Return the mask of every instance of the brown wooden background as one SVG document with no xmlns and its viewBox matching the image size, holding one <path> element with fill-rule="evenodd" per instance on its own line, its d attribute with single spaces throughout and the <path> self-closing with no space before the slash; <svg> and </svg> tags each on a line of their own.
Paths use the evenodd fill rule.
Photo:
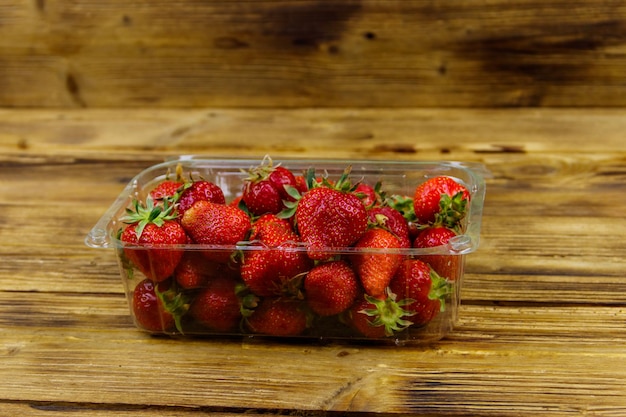
<svg viewBox="0 0 626 417">
<path fill-rule="evenodd" d="M 626 102 L 626 2 L 619 0 L 498 0 L 434 1 L 430 0 L 236 1 L 198 0 L 0 0 L 0 107 L 295 107 L 355 106 L 359 107 L 624 106 Z"/>
<path fill-rule="evenodd" d="M 0 416 L 66 417 L 276 415 L 321 416 L 558 417 L 624 417 L 626 411 L 626 0 L 247 0 L 0 0 Z M 416 160 L 458 160 L 483 163 L 493 174 L 488 180 L 480 248 L 468 257 L 458 323 L 453 333 L 433 346 L 383 349 L 364 345 L 267 343 L 253 340 L 173 340 L 148 337 L 132 326 L 113 251 L 86 248 L 84 236 L 136 173 L 167 157 L 193 153 L 214 156 L 272 157 Z"/>
</svg>

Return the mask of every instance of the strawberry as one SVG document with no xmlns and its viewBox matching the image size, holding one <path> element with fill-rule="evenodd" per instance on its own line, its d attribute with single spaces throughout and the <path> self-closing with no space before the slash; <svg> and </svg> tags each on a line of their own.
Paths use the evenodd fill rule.
<svg viewBox="0 0 626 417">
<path fill-rule="evenodd" d="M 359 183 L 355 188 L 354 192 L 363 202 L 363 203 L 368 209 L 376 206 L 380 204 L 379 192 L 380 190 L 380 183 L 377 183 L 374 187 L 368 184 L 363 183 Z"/>
<path fill-rule="evenodd" d="M 407 310 L 412 313 L 411 321 L 416 325 L 422 325 L 427 323 L 433 319 L 440 311 L 444 311 L 445 307 L 445 300 L 452 290 L 451 284 L 441 277 L 427 264 L 422 261 L 415 259 L 406 259 L 401 265 L 391 282 L 389 287 L 391 292 L 395 295 L 398 302 L 402 302 Z"/>
<path fill-rule="evenodd" d="M 185 182 L 183 178 L 183 168 L 181 164 L 178 164 L 176 168 L 176 175 L 175 179 L 170 179 L 170 175 L 169 170 L 165 180 L 156 185 L 149 193 L 153 200 L 159 201 L 169 197 L 171 203 L 175 203 L 185 186 Z"/>
<path fill-rule="evenodd" d="M 176 165 L 176 172 L 175 179 L 173 179 L 169 169 L 165 178 L 150 190 L 149 195 L 153 200 L 158 201 L 168 198 L 170 203 L 175 203 L 179 196 L 179 192 L 181 192 L 185 186 L 185 181 L 183 178 L 183 168 L 181 164 Z"/>
<path fill-rule="evenodd" d="M 243 260 L 241 266 L 241 277 L 252 292 L 257 295 L 262 296 L 280 295 L 285 293 L 297 295 L 299 291 L 297 277 L 311 267 L 311 262 L 306 253 L 298 248 L 299 238 L 292 229 L 288 220 L 278 218 L 275 214 L 264 214 L 253 224 L 249 240 L 258 242 L 265 247 L 259 250 L 243 251 Z"/>
<path fill-rule="evenodd" d="M 165 180 L 157 185 L 157 186 L 150 191 L 150 196 L 155 200 L 162 200 L 165 198 L 174 198 L 179 191 L 184 185 L 184 183 L 180 181 L 169 180 Z"/>
<path fill-rule="evenodd" d="M 192 207 L 195 202 L 200 201 L 207 201 L 218 204 L 225 204 L 225 197 L 222 190 L 215 184 L 211 182 L 203 180 L 199 180 L 186 184 L 178 199 L 178 208 L 179 217 L 183 217 L 185 212 Z"/>
<path fill-rule="evenodd" d="M 353 245 L 365 232 L 367 228 L 367 213 L 364 204 L 353 192 L 353 188 L 348 179 L 349 169 L 347 169 L 339 180 L 333 185 L 325 179 L 320 182 L 312 182 L 313 188 L 300 197 L 296 204 L 287 207 L 295 207 L 295 221 L 301 238 L 307 245 L 307 251 L 310 258 L 317 260 L 325 260 L 334 256 L 334 252 L 329 252 L 329 248 L 343 248 Z"/>
<path fill-rule="evenodd" d="M 161 246 L 178 245 L 186 244 L 188 240 L 186 233 L 177 221 L 172 213 L 173 206 L 168 205 L 168 201 L 164 199 L 164 205 L 155 205 L 151 197 L 148 197 L 145 205 L 141 205 L 138 200 L 134 200 L 134 210 L 126 209 L 127 215 L 121 220 L 130 224 L 121 232 L 120 239 L 125 245 L 123 251 L 127 259 L 133 263 L 145 276 L 157 282 L 162 281 L 171 276 L 183 255 L 183 249 L 157 248 Z"/>
<path fill-rule="evenodd" d="M 242 200 L 242 196 L 241 195 L 237 195 L 232 201 L 230 201 L 229 205 L 237 207 L 239 207 L 240 204 Z"/>
<path fill-rule="evenodd" d="M 452 177 L 438 176 L 429 179 L 415 188 L 413 203 L 414 213 L 419 223 L 423 225 L 436 223 L 451 228 L 459 227 L 461 221 L 466 213 L 466 205 L 470 198 L 469 191 L 461 184 L 455 181 Z"/>
<path fill-rule="evenodd" d="M 362 335 L 368 338 L 382 338 L 388 336 L 393 336 L 395 333 L 400 332 L 412 325 L 412 322 L 407 319 L 412 313 L 403 309 L 404 302 L 398 303 L 396 300 L 395 295 L 388 291 L 380 297 L 374 297 L 366 295 L 362 298 L 360 298 L 350 307 L 347 319 L 348 324 Z"/>
<path fill-rule="evenodd" d="M 251 214 L 258 216 L 267 213 L 278 213 L 285 208 L 282 200 L 293 200 L 286 191 L 285 186 L 295 187 L 297 185 L 296 180 L 292 172 L 285 168 L 279 165 L 273 166 L 271 158 L 266 157 L 260 165 L 251 169 L 247 172 L 248 176 L 244 181 L 242 199 Z"/>
<path fill-rule="evenodd" d="M 400 212 L 393 208 L 388 206 L 383 206 L 381 207 L 374 207 L 368 210 L 368 217 L 370 224 L 377 225 L 386 229 L 393 233 L 400 240 L 400 247 L 407 248 L 411 247 L 410 231 L 408 222 Z"/>
<path fill-rule="evenodd" d="M 408 225 L 409 231 L 409 241 L 412 242 L 420 232 L 420 226 L 417 222 L 414 209 L 414 198 L 396 194 L 390 196 L 385 199 L 385 204 L 402 214 Z"/>
<path fill-rule="evenodd" d="M 247 214 L 239 208 L 224 204 L 219 204 L 204 200 L 200 200 L 195 202 L 184 214 L 181 220 L 182 226 L 195 243 L 207 245 L 228 246 L 232 246 L 245 239 L 248 232 L 251 226 L 251 221 Z M 220 262 L 228 262 L 233 252 L 232 250 L 221 250 L 218 248 L 203 252 L 207 258 Z"/>
<path fill-rule="evenodd" d="M 263 240 L 265 235 L 267 234 L 267 228 L 275 228 L 278 235 L 275 239 L 274 245 L 280 244 L 288 238 L 292 238 L 294 232 L 291 224 L 287 219 L 283 219 L 274 214 L 267 213 L 255 219 L 251 230 L 249 240 Z M 278 232 L 284 232 L 279 234 Z"/>
<path fill-rule="evenodd" d="M 451 281 L 456 280 L 461 273 L 460 269 L 461 265 L 461 258 L 457 255 L 420 255 L 417 258 L 427 263 L 441 276 L 446 278 Z M 446 245 L 452 237 L 456 236 L 456 233 L 452 230 L 442 226 L 436 226 L 423 229 L 413 242 L 413 247 L 418 248 L 431 248 L 439 246 Z"/>
<path fill-rule="evenodd" d="M 214 263 L 206 259 L 202 252 L 196 251 L 186 251 L 174 272 L 174 276 L 178 284 L 185 289 L 190 289 L 201 288 L 208 282 L 209 278 L 215 274 L 220 264 Z"/>
<path fill-rule="evenodd" d="M 263 298 L 252 314 L 247 318 L 246 322 L 249 329 L 254 333 L 276 336 L 295 336 L 304 332 L 307 327 L 308 319 L 302 302 L 290 299 L 269 297 L 270 298 Z"/>
<path fill-rule="evenodd" d="M 302 175 L 299 175 L 295 177 L 295 186 L 294 186 L 296 189 L 300 194 L 304 194 L 309 189 L 306 177 Z"/>
<path fill-rule="evenodd" d="M 243 192 L 242 200 L 252 215 L 259 215 L 267 213 L 277 213 L 281 211 L 283 207 L 282 199 L 278 191 L 272 183 L 268 181 L 261 181 L 257 182 L 247 182 Z"/>
<path fill-rule="evenodd" d="M 216 331 L 227 332 L 236 328 L 242 317 L 239 299 L 236 291 L 238 283 L 228 276 L 219 276 L 212 278 L 205 288 L 203 288 L 193 301 L 189 309 L 189 314 L 199 323 L 204 326 Z"/>
<path fill-rule="evenodd" d="M 188 305 L 183 295 L 170 288 L 170 282 L 166 281 L 155 285 L 150 279 L 143 279 L 135 288 L 133 292 L 132 303 L 132 308 L 136 322 L 143 328 L 149 331 L 158 332 L 172 331 L 175 327 L 182 333 L 180 321 L 181 317 L 187 312 Z"/>
<path fill-rule="evenodd" d="M 357 278 L 351 267 L 345 261 L 339 260 L 319 264 L 310 270 L 306 276 L 304 282 L 304 287 L 307 300 L 310 308 L 316 313 L 321 316 L 328 316 L 338 314 L 344 311 L 353 304 L 359 291 Z"/>
<path fill-rule="evenodd" d="M 367 294 L 373 296 L 380 296 L 384 294 L 385 290 L 395 273 L 403 259 L 403 255 L 388 250 L 402 247 L 399 239 L 392 233 L 385 229 L 376 227 L 367 230 L 363 236 L 357 241 L 354 247 L 359 250 L 356 254 L 351 257 L 352 263 L 364 289 Z"/>
</svg>

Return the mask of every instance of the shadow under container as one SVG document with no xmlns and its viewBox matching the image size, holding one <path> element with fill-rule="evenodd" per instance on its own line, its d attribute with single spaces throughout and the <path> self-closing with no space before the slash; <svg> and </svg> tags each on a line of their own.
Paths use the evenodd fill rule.
<svg viewBox="0 0 626 417">
<path fill-rule="evenodd" d="M 454 267 L 454 278 L 448 280 L 449 289 L 442 302 L 443 308 L 425 325 L 409 325 L 404 329 L 382 337 L 366 337 L 354 329 L 345 313 L 323 317 L 310 316 L 307 330 L 296 336 L 278 337 L 279 340 L 300 339 L 376 343 L 380 342 L 399 345 L 428 343 L 439 340 L 452 331 L 457 317 L 464 271 L 465 256 L 478 249 L 485 190 L 484 176 L 489 173 L 482 164 L 455 162 L 410 162 L 359 160 L 348 161 L 330 160 L 284 159 L 273 163 L 291 170 L 297 176 L 313 168 L 318 176 L 322 175 L 333 181 L 339 179 L 347 166 L 351 167 L 350 180 L 371 185 L 380 183 L 386 195 L 413 196 L 417 186 L 432 177 L 449 176 L 467 188 L 471 196 L 458 235 L 452 238 L 448 244 L 432 248 L 374 249 L 365 250 L 353 247 L 329 248 L 335 259 L 346 260 L 349 264 L 354 256 L 366 253 L 376 256 L 398 254 L 407 259 L 444 259 Z M 253 251 L 280 251 L 286 248 L 271 248 L 254 241 L 243 241 L 233 245 L 214 245 L 188 244 L 153 247 L 131 246 L 119 239 L 120 230 L 127 226 L 122 220 L 135 199 L 145 201 L 150 191 L 158 184 L 182 169 L 187 178 L 201 178 L 220 187 L 228 204 L 240 196 L 247 170 L 260 164 L 260 160 L 228 159 L 211 159 L 194 156 L 183 156 L 153 166 L 141 172 L 129 182 L 116 200 L 87 235 L 85 242 L 89 247 L 115 249 L 123 285 L 130 308 L 130 312 L 138 328 L 153 334 L 162 334 L 177 337 L 277 337 L 252 332 L 242 317 L 237 327 L 227 330 L 212 328 L 198 322 L 189 314 L 183 314 L 176 326 L 165 325 L 159 330 L 145 329 L 138 321 L 132 306 L 134 289 L 147 279 L 143 272 L 129 261 L 125 253 L 130 250 L 143 252 L 155 262 L 172 252 L 180 252 L 185 256 L 214 258 L 227 258 L 234 253 L 244 258 Z M 208 259 L 205 266 L 208 277 L 226 274 L 236 281 L 241 282 L 236 265 L 227 266 Z M 187 309 L 202 288 L 182 291 L 181 308 Z M 307 253 L 306 244 L 291 245 L 289 250 Z M 306 293 L 301 296 L 306 300 Z"/>
</svg>

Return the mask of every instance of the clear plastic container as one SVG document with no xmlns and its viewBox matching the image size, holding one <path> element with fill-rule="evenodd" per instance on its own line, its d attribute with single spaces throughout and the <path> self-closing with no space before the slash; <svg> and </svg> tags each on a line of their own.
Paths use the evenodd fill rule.
<svg viewBox="0 0 626 417">
<path fill-rule="evenodd" d="M 85 241 L 89 247 L 115 250 L 124 287 L 132 316 L 138 328 L 153 333 L 173 336 L 256 337 L 277 337 L 283 339 L 384 342 L 399 345 L 431 342 L 441 339 L 453 329 L 459 306 L 465 256 L 478 248 L 485 189 L 485 169 L 481 164 L 453 162 L 404 162 L 355 160 L 351 161 L 329 160 L 284 159 L 272 162 L 288 169 L 296 175 L 302 174 L 314 167 L 317 176 L 323 176 L 332 181 L 337 181 L 349 165 L 351 169 L 350 176 L 351 181 L 372 185 L 379 183 L 387 196 L 413 196 L 417 186 L 430 178 L 440 176 L 450 177 L 467 188 L 470 194 L 465 214 L 459 226 L 460 232 L 445 245 L 430 248 L 364 249 L 355 247 L 329 248 L 333 258 L 324 261 L 343 261 L 352 268 L 354 257 L 365 254 L 379 256 L 397 254 L 404 260 L 413 259 L 427 260 L 428 264 L 444 259 L 450 264 L 445 278 L 446 290 L 441 302 L 442 306 L 427 323 L 413 323 L 415 315 L 407 314 L 398 329 L 379 336 L 365 335 L 353 325 L 352 316 L 357 310 L 322 316 L 312 312 L 307 304 L 307 294 L 301 281 L 296 281 L 297 290 L 287 295 L 258 296 L 245 287 L 241 278 L 241 262 L 253 253 L 279 251 L 285 248 L 271 248 L 254 241 L 240 241 L 233 245 L 209 245 L 190 243 L 154 247 L 127 244 L 120 239 L 121 230 L 129 225 L 123 220 L 134 200 L 145 201 L 150 191 L 159 183 L 171 177 L 182 169 L 186 178 L 206 180 L 218 186 L 223 192 L 227 204 L 241 196 L 246 170 L 259 165 L 262 160 L 226 159 L 210 159 L 194 156 L 183 156 L 148 168 L 133 178 L 88 234 Z M 235 326 L 223 327 L 207 325 L 190 313 L 191 307 L 203 291 L 218 276 L 236 283 L 240 315 Z M 207 279 L 199 288 L 181 288 L 173 276 L 160 283 L 154 283 L 126 255 L 132 251 L 144 253 L 151 262 L 159 262 L 170 253 L 182 253 L 182 257 L 199 259 Z M 296 334 L 268 333 L 248 324 L 265 298 L 291 300 L 298 303 L 300 310 L 306 312 L 307 321 L 306 328 Z M 156 303 L 162 326 L 154 328 L 143 324 L 134 305 L 138 286 L 147 284 L 158 290 L 148 295 L 160 299 Z M 307 255 L 307 244 L 300 243 L 290 246 L 290 251 Z M 363 288 L 359 287 L 357 302 L 365 296 Z M 227 254 L 221 258 L 229 261 L 216 261 L 214 254 Z M 310 262 L 310 268 L 324 262 L 318 260 Z M 177 318 L 174 325 L 168 312 Z M 239 256 L 233 258 L 228 256 L 234 253 Z"/>
</svg>

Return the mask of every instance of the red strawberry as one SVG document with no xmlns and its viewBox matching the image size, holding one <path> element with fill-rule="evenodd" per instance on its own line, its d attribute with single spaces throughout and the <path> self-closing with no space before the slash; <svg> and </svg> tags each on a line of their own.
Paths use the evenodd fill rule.
<svg viewBox="0 0 626 417">
<path fill-rule="evenodd" d="M 428 264 L 416 259 L 406 259 L 399 268 L 390 285 L 390 290 L 396 296 L 396 300 L 403 303 L 406 310 L 412 313 L 411 321 L 416 325 L 422 325 L 427 323 L 433 319 L 440 311 L 444 311 L 445 307 L 445 300 L 452 290 L 451 284 L 437 274 Z"/>
<path fill-rule="evenodd" d="M 267 213 L 255 219 L 249 238 L 251 240 L 262 240 L 266 234 L 266 228 L 271 228 L 276 227 L 277 231 L 281 231 L 285 233 L 277 235 L 276 245 L 284 242 L 285 238 L 291 238 L 294 232 L 291 224 L 288 219 L 283 219 L 274 214 Z"/>
<path fill-rule="evenodd" d="M 242 199 L 251 214 L 258 215 L 268 213 L 277 213 L 281 211 L 283 207 L 282 199 L 278 191 L 273 184 L 267 181 L 262 181 L 258 182 L 247 182 L 244 189 Z"/>
<path fill-rule="evenodd" d="M 408 222 L 400 212 L 393 208 L 388 206 L 382 207 L 374 207 L 368 210 L 368 216 L 370 224 L 374 224 L 386 229 L 393 233 L 400 240 L 400 247 L 407 248 L 411 247 L 410 231 Z"/>
<path fill-rule="evenodd" d="M 132 307 L 135 319 L 139 326 L 147 330 L 155 332 L 164 332 L 173 330 L 175 327 L 182 332 L 180 322 L 180 318 L 187 312 L 187 304 L 184 297 L 171 288 L 168 281 L 155 284 L 150 279 L 144 279 L 135 288 L 133 292 Z"/>
<path fill-rule="evenodd" d="M 233 206 L 238 207 L 242 200 L 242 196 L 240 195 L 239 195 L 236 197 L 231 201 L 230 201 L 229 205 Z"/>
<path fill-rule="evenodd" d="M 406 319 L 411 313 L 403 309 L 403 303 L 397 303 L 394 294 L 388 293 L 380 297 L 373 297 L 366 295 L 362 298 L 358 299 L 356 303 L 350 308 L 347 320 L 350 325 L 361 334 L 369 338 L 381 338 L 394 335 L 395 333 L 400 332 L 412 325 L 412 322 Z"/>
<path fill-rule="evenodd" d="M 242 317 L 239 299 L 236 292 L 237 282 L 231 278 L 226 276 L 219 276 L 210 280 L 206 287 L 201 290 L 192 303 L 189 310 L 189 314 L 198 322 L 204 326 L 216 331 L 227 332 L 236 328 Z"/>
<path fill-rule="evenodd" d="M 407 222 L 409 230 L 409 241 L 412 242 L 419 233 L 420 230 L 414 210 L 414 202 L 413 198 L 396 194 L 388 197 L 385 201 L 386 204 L 400 213 Z"/>
<path fill-rule="evenodd" d="M 295 182 L 295 187 L 300 194 L 304 194 L 309 189 L 308 185 L 307 180 L 304 175 L 300 175 L 295 177 L 296 183 Z"/>
<path fill-rule="evenodd" d="M 149 193 L 153 200 L 162 200 L 166 198 L 170 199 L 169 203 L 175 203 L 179 196 L 185 186 L 185 181 L 183 178 L 183 168 L 181 164 L 176 165 L 176 174 L 175 179 L 171 179 L 169 170 L 165 180 L 156 185 Z"/>
<path fill-rule="evenodd" d="M 168 206 L 166 199 L 164 206 L 155 206 L 152 198 L 148 197 L 145 207 L 137 201 L 134 202 L 134 210 L 127 209 L 127 215 L 121 219 L 130 224 L 121 232 L 120 239 L 125 245 L 123 250 L 126 257 L 147 277 L 155 281 L 162 281 L 171 276 L 183 255 L 183 249 L 159 248 L 161 246 L 181 245 L 188 243 L 188 237 L 183 229 L 171 213 L 173 206 Z"/>
<path fill-rule="evenodd" d="M 150 191 L 150 196 L 155 200 L 162 200 L 165 198 L 170 198 L 175 196 L 184 185 L 184 183 L 179 181 L 169 180 L 165 180 L 157 185 L 157 186 Z"/>
<path fill-rule="evenodd" d="M 333 251 L 329 252 L 329 248 L 344 248 L 352 245 L 367 231 L 367 213 L 363 202 L 355 195 L 347 178 L 349 172 L 349 168 L 333 187 L 328 181 L 316 182 L 316 186 L 301 196 L 295 208 L 295 221 L 302 240 L 306 243 L 309 257 L 316 260 L 324 260 L 334 256 Z"/>
<path fill-rule="evenodd" d="M 345 261 L 339 260 L 319 264 L 309 271 L 304 280 L 304 287 L 307 300 L 310 308 L 316 313 L 321 316 L 328 316 L 338 314 L 349 308 L 354 302 L 359 291 L 357 278 L 351 267 Z"/>
<path fill-rule="evenodd" d="M 277 336 L 295 336 L 304 332 L 307 327 L 307 315 L 303 306 L 302 302 L 290 299 L 278 298 L 263 298 L 254 311 L 247 319 L 248 328 L 254 333 Z"/>
<path fill-rule="evenodd" d="M 161 301 L 157 296 L 154 289 L 154 284 L 150 279 L 145 279 L 136 286 L 133 292 L 132 306 L 135 319 L 140 326 L 147 330 L 157 332 L 171 330 L 175 324 L 174 318 L 170 312 L 166 311 Z"/>
<path fill-rule="evenodd" d="M 211 182 L 203 180 L 198 180 L 184 186 L 187 187 L 182 191 L 178 200 L 178 211 L 181 218 L 188 209 L 192 207 L 195 202 L 200 201 L 207 201 L 218 204 L 225 204 L 225 197 L 222 190 L 215 184 Z"/>
<path fill-rule="evenodd" d="M 450 177 L 442 176 L 438 176 L 430 179 L 416 187 L 413 200 L 414 208 L 414 213 L 420 224 L 429 224 L 436 223 L 451 228 L 459 227 L 460 222 L 466 213 L 466 205 L 470 198 L 469 191 L 462 185 Z"/>
<path fill-rule="evenodd" d="M 382 296 L 403 259 L 403 255 L 398 253 L 393 253 L 387 249 L 393 250 L 401 247 L 399 239 L 393 234 L 387 230 L 380 228 L 372 228 L 367 230 L 363 236 L 358 240 L 354 246 L 360 251 L 351 257 L 352 263 L 364 289 L 367 294 L 373 296 Z"/>
<path fill-rule="evenodd" d="M 193 241 L 199 244 L 225 246 L 233 246 L 238 242 L 244 240 L 251 226 L 251 221 L 247 214 L 239 208 L 224 204 L 215 203 L 204 200 L 201 200 L 194 203 L 184 214 L 181 220 L 181 224 Z M 227 262 L 234 251 L 227 249 L 221 249 L 218 248 L 203 252 L 207 258 L 220 262 Z"/>
<path fill-rule="evenodd" d="M 186 251 L 175 270 L 174 275 L 177 282 L 182 288 L 189 289 L 200 288 L 206 285 L 210 277 L 215 275 L 220 267 L 220 264 L 212 262 L 205 257 L 201 251 Z"/>
<path fill-rule="evenodd" d="M 249 176 L 244 180 L 244 185 L 242 199 L 249 211 L 253 214 L 258 216 L 266 213 L 271 213 L 275 214 L 284 209 L 283 200 L 293 200 L 286 191 L 285 186 L 295 187 L 297 185 L 296 180 L 292 172 L 285 168 L 278 165 L 273 167 L 272 160 L 267 156 L 260 165 L 249 170 L 248 172 Z"/>
<path fill-rule="evenodd" d="M 258 219 L 253 226 L 250 237 L 250 241 L 257 241 L 265 247 L 259 250 L 251 250 L 243 251 L 243 259 L 241 267 L 241 277 L 252 292 L 260 296 L 267 296 L 285 294 L 297 294 L 299 290 L 298 280 L 294 278 L 311 268 L 311 262 L 305 251 L 298 247 L 299 238 L 292 229 L 289 221 L 277 217 L 273 214 L 265 214 Z"/>
<path fill-rule="evenodd" d="M 376 206 L 380 204 L 379 191 L 380 183 L 377 183 L 375 187 L 372 187 L 371 185 L 363 183 L 359 183 L 355 188 L 354 193 L 362 200 L 364 204 L 368 209 Z"/>
<path fill-rule="evenodd" d="M 461 257 L 458 255 L 421 255 L 417 258 L 429 264 L 439 275 L 446 278 L 451 281 L 455 280 L 461 275 Z M 431 248 L 439 246 L 446 245 L 452 237 L 456 236 L 456 233 L 452 230 L 442 226 L 437 226 L 423 229 L 414 241 L 413 247 L 418 248 Z"/>
</svg>

